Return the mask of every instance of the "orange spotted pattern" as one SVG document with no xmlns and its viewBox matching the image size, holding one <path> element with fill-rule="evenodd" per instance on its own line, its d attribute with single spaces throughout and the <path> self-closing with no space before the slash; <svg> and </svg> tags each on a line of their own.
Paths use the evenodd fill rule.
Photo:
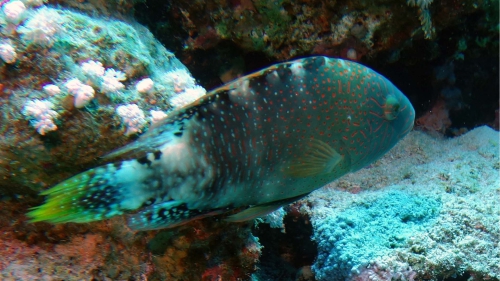
<svg viewBox="0 0 500 281">
<path fill-rule="evenodd" d="M 220 207 L 259 204 L 308 193 L 349 172 L 355 171 L 378 159 L 411 130 L 414 122 L 414 109 L 406 97 L 387 79 L 370 69 L 354 62 L 324 57 L 312 57 L 276 65 L 241 78 L 215 90 L 196 102 L 195 106 L 185 108 L 185 113 L 192 117 L 189 128 L 192 132 L 190 140 L 192 148 L 215 166 L 215 175 L 207 195 L 216 199 L 210 207 Z M 342 160 L 330 171 L 309 176 L 295 176 L 286 170 L 290 166 L 303 158 L 312 140 L 319 140 L 340 154 Z"/>
<path fill-rule="evenodd" d="M 128 224 L 132 229 L 142 230 L 172 227 L 194 219 L 216 215 L 236 209 L 245 211 L 228 219 L 234 221 L 252 218 L 273 210 L 280 205 L 300 198 L 347 173 L 360 169 L 382 156 L 412 129 L 414 121 L 414 109 L 406 97 L 388 80 L 372 70 L 357 63 L 324 57 L 311 57 L 275 65 L 241 78 L 212 91 L 193 103 L 174 112 L 138 140 L 108 156 L 108 160 L 121 156 L 121 161 L 108 163 L 75 176 L 42 193 L 47 196 L 45 204 L 31 210 L 27 215 L 34 221 L 48 221 L 53 223 L 93 221 L 129 213 Z"/>
</svg>

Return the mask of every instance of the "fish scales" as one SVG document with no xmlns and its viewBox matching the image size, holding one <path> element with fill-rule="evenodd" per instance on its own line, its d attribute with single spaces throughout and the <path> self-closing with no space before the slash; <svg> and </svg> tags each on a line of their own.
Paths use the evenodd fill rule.
<svg viewBox="0 0 500 281">
<path fill-rule="evenodd" d="M 32 210 L 28 215 L 35 221 L 47 221 L 57 223 L 70 221 L 83 222 L 108 218 L 125 213 L 129 213 L 129 226 L 139 230 L 173 227 L 193 219 L 224 213 L 236 209 L 244 211 L 229 217 L 229 221 L 238 221 L 264 214 L 305 195 L 346 174 L 360 169 L 382 156 L 412 129 L 415 115 L 411 103 L 391 82 L 371 69 L 353 62 L 325 57 L 311 57 L 275 65 L 238 79 L 212 91 L 192 104 L 173 113 L 137 141 L 111 154 L 109 160 L 118 157 L 122 160 L 90 170 L 67 180 L 44 192 L 47 197 L 45 204 Z"/>
</svg>

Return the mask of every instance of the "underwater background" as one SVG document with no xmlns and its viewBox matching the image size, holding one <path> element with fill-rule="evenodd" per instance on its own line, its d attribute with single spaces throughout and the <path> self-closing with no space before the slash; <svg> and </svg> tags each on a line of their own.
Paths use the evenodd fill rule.
<svg viewBox="0 0 500 281">
<path fill-rule="evenodd" d="M 261 1 L 257 0 L 169 1 L 161 0 L 2 0 L 0 11 L 0 280 L 388 280 L 500 280 L 499 70 L 499 1 L 413 0 L 342 1 L 292 0 Z M 25 214 L 31 208 L 42 204 L 44 198 L 39 193 L 67 178 L 96 166 L 102 156 L 136 139 L 169 113 L 190 103 L 213 89 L 238 77 L 280 62 L 316 55 L 355 61 L 373 69 L 394 83 L 409 99 L 416 111 L 415 128 L 386 155 L 358 172 L 347 175 L 299 200 L 259 219 L 240 223 L 228 223 L 216 217 L 205 218 L 171 229 L 136 232 L 127 227 L 123 217 L 83 224 L 30 223 Z"/>
</svg>

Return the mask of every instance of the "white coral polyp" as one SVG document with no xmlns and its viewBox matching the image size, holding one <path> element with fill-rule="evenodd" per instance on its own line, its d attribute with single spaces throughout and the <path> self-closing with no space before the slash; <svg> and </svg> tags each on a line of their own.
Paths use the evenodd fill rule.
<svg viewBox="0 0 500 281">
<path fill-rule="evenodd" d="M 40 120 L 33 122 L 33 126 L 35 127 L 37 131 L 40 135 L 44 135 L 48 132 L 57 130 L 57 125 L 55 125 L 51 119 L 43 119 L 41 120 Z"/>
<path fill-rule="evenodd" d="M 181 107 L 189 104 L 206 94 L 206 90 L 203 87 L 199 86 L 194 86 L 196 87 L 186 89 L 182 92 L 178 94 L 173 96 L 169 101 L 170 105 L 174 107 Z"/>
<path fill-rule="evenodd" d="M 79 79 L 75 78 L 70 80 L 69 80 L 64 84 L 65 86 L 71 94 L 75 95 L 82 86 L 85 85 Z"/>
<path fill-rule="evenodd" d="M 18 25 L 23 19 L 26 11 L 26 7 L 22 1 L 14 0 L 16 1 L 10 1 L 3 5 L 3 12 L 5 16 L 5 20 L 10 23 Z"/>
<path fill-rule="evenodd" d="M 18 32 L 22 34 L 22 38 L 37 44 L 50 47 L 54 42 L 55 36 L 63 26 L 60 24 L 61 18 L 60 14 L 56 11 L 52 9 L 46 8 L 40 8 L 25 24 L 18 29 Z"/>
<path fill-rule="evenodd" d="M 90 103 L 94 97 L 95 90 L 90 86 L 88 85 L 83 85 L 74 96 L 74 106 L 77 108 L 81 108 L 85 106 Z"/>
<path fill-rule="evenodd" d="M 98 76 L 103 76 L 105 73 L 105 69 L 102 64 L 101 62 L 97 61 L 90 60 L 81 64 L 82 71 L 87 74 L 89 75 Z"/>
<path fill-rule="evenodd" d="M 0 44 L 0 58 L 5 62 L 9 64 L 10 64 L 15 62 L 17 58 L 17 53 L 11 43 L 6 42 Z"/>
<path fill-rule="evenodd" d="M 140 133 L 146 124 L 147 122 L 143 111 L 135 104 L 130 104 L 128 105 L 123 105 L 119 106 L 116 110 L 117 114 L 121 117 L 123 122 L 127 128 L 127 130 L 125 133 L 126 136 L 133 134 Z"/>
<path fill-rule="evenodd" d="M 124 84 L 120 82 L 126 80 L 126 77 L 124 73 L 113 69 L 107 69 L 104 74 L 105 75 L 101 78 L 103 79 L 101 86 L 101 92 L 106 93 L 104 94 L 116 92 L 125 88 Z"/>
<path fill-rule="evenodd" d="M 57 130 L 57 127 L 54 123 L 52 119 L 58 117 L 58 113 L 53 110 L 52 111 L 53 105 L 50 101 L 42 100 L 35 99 L 27 102 L 24 106 L 22 113 L 26 116 L 32 119 L 30 122 L 40 135 L 45 135 L 47 132 Z"/>
<path fill-rule="evenodd" d="M 147 78 L 140 80 L 136 85 L 136 90 L 140 93 L 149 93 L 153 90 L 154 84 L 153 80 L 149 78 Z"/>
<path fill-rule="evenodd" d="M 70 80 L 65 83 L 65 87 L 67 88 L 69 93 L 71 93 L 74 97 L 74 106 L 77 108 L 81 108 L 87 105 L 94 97 L 95 92 L 93 88 L 90 86 L 83 83 L 79 80 L 79 79 L 75 78 Z"/>
<path fill-rule="evenodd" d="M 195 81 L 194 79 L 186 70 L 182 69 L 177 69 L 167 73 L 165 76 L 166 83 L 171 85 L 174 89 L 175 92 L 179 93 L 183 91 L 187 88 L 191 88 L 195 86 Z"/>
<path fill-rule="evenodd" d="M 162 111 L 151 110 L 150 112 L 151 116 L 151 121 L 153 124 L 158 122 L 162 120 L 167 117 L 167 114 Z"/>
<path fill-rule="evenodd" d="M 118 80 L 112 77 L 108 77 L 104 76 L 103 79 L 103 81 L 101 87 L 101 91 L 104 93 L 111 93 L 116 92 L 123 89 L 124 88 L 124 84 L 123 84 Z"/>
<path fill-rule="evenodd" d="M 119 81 L 124 81 L 127 79 L 125 73 L 124 73 L 120 71 L 115 70 L 115 69 L 110 68 L 105 70 L 104 76 L 108 77 L 113 78 Z"/>
<path fill-rule="evenodd" d="M 54 96 L 60 93 L 61 91 L 61 89 L 56 85 L 52 84 L 48 84 L 43 87 L 44 92 L 51 96 Z"/>
</svg>

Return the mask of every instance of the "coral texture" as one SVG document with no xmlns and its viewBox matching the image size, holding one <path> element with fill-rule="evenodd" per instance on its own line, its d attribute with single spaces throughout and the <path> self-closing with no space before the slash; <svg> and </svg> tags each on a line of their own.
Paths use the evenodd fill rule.
<svg viewBox="0 0 500 281">
<path fill-rule="evenodd" d="M 487 127 L 480 127 L 454 139 L 444 140 L 436 139 L 417 131 L 411 133 L 382 159 L 355 174 L 351 174 L 321 190 L 316 191 L 302 203 L 302 210 L 310 215 L 314 228 L 314 238 L 318 244 L 319 255 L 313 267 L 317 280 L 332 280 L 332 275 L 339 279 L 362 280 L 436 280 L 453 276 L 470 275 L 472 280 L 494 280 L 500 278 L 500 272 L 497 265 L 500 261 L 498 242 L 500 208 L 496 201 L 500 180 L 498 176 L 499 162 L 499 133 Z"/>
<path fill-rule="evenodd" d="M 100 17 L 95 13 L 91 16 L 61 7 L 43 5 L 27 1 L 22 20 L 7 23 L 5 13 L 0 15 L 0 54 L 5 62 L 0 64 L 0 103 L 2 107 L 0 118 L 0 176 L 4 179 L 0 184 L 0 195 L 32 194 L 45 188 L 97 163 L 95 158 L 106 154 L 129 141 L 136 135 L 147 130 L 151 118 L 145 114 L 150 111 L 167 112 L 173 108 L 169 100 L 180 92 L 184 93 L 183 85 L 175 85 L 170 73 L 183 71 L 183 79 L 190 81 L 190 86 L 198 90 L 196 97 L 205 94 L 204 89 L 196 85 L 186 68 L 152 36 L 146 28 L 131 20 L 120 20 Z M 137 89 L 135 85 L 146 78 L 155 83 L 146 90 Z M 118 109 L 134 104 L 137 109 L 125 113 Z M 6 8 L 20 1 L 6 3 Z M 181 99 L 190 101 L 191 96 Z"/>
</svg>

